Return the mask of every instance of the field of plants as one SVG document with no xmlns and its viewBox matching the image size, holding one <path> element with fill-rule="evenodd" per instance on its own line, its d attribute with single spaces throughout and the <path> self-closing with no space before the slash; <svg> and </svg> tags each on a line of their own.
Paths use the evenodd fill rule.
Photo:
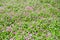
<svg viewBox="0 0 60 40">
<path fill-rule="evenodd" d="M 0 40 L 60 40 L 60 0 L 0 0 Z"/>
</svg>

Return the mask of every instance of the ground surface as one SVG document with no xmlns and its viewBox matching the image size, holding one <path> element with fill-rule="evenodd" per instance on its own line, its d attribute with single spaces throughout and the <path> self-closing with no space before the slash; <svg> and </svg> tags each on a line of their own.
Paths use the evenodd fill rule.
<svg viewBox="0 0 60 40">
<path fill-rule="evenodd" d="M 0 40 L 60 40 L 60 0 L 0 0 Z"/>
</svg>

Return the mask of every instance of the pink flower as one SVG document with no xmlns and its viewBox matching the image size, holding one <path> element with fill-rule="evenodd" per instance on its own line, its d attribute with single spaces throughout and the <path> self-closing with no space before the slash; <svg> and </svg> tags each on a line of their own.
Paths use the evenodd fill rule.
<svg viewBox="0 0 60 40">
<path fill-rule="evenodd" d="M 12 27 L 8 27 L 7 26 L 6 31 L 12 31 Z"/>
<path fill-rule="evenodd" d="M 29 34 L 30 37 L 32 37 L 32 34 Z"/>
<path fill-rule="evenodd" d="M 29 31 L 28 33 L 28 36 L 31 37 L 32 37 L 32 35 Z"/>
<path fill-rule="evenodd" d="M 29 38 L 25 38 L 25 40 L 29 40 Z"/>
<path fill-rule="evenodd" d="M 13 34 L 16 34 L 16 32 L 13 32 Z"/>
<path fill-rule="evenodd" d="M 51 33 L 49 31 L 46 35 L 46 37 L 51 37 Z"/>
<path fill-rule="evenodd" d="M 14 40 L 12 37 L 10 40 Z"/>
<path fill-rule="evenodd" d="M 33 7 L 31 6 L 26 6 L 25 10 L 26 9 L 29 10 L 33 10 Z"/>
</svg>

